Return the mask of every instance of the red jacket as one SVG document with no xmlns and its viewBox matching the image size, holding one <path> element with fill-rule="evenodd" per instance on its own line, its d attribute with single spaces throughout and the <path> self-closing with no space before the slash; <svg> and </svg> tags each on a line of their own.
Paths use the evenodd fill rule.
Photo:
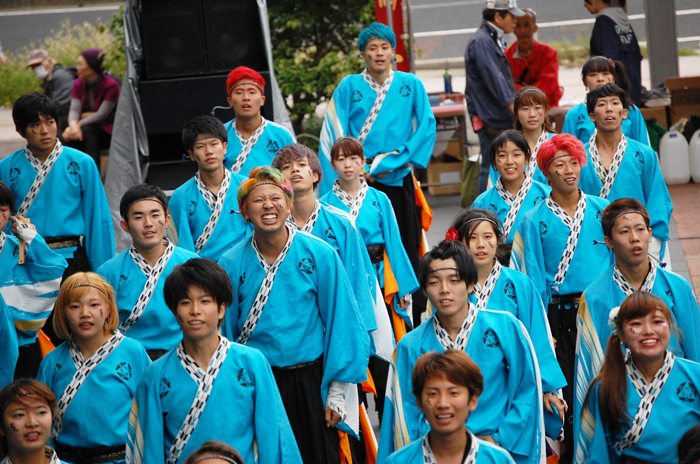
<svg viewBox="0 0 700 464">
<path fill-rule="evenodd" d="M 511 67 L 517 92 L 525 86 L 533 86 L 538 88 L 546 94 L 548 99 L 548 103 L 550 108 L 558 106 L 563 90 L 559 85 L 558 78 L 558 73 L 559 69 L 558 58 L 556 49 L 542 43 L 535 41 L 532 49 L 528 57 L 514 57 L 516 52 L 517 42 L 511 45 L 505 52 L 505 54 Z"/>
</svg>

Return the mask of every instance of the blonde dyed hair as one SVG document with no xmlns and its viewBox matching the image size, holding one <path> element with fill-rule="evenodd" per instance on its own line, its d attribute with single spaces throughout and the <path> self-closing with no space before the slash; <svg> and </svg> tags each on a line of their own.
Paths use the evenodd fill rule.
<svg viewBox="0 0 700 464">
<path fill-rule="evenodd" d="M 86 295 L 91 289 L 95 289 L 104 301 L 108 312 L 103 329 L 106 332 L 113 333 L 117 328 L 119 324 L 119 316 L 115 292 L 112 286 L 107 283 L 104 279 L 97 274 L 92 272 L 78 272 L 64 280 L 55 304 L 53 324 L 54 330 L 57 336 L 63 339 L 69 340 L 73 340 L 72 334 L 67 320 L 66 311 L 66 307 L 73 302 L 78 301 Z"/>
</svg>

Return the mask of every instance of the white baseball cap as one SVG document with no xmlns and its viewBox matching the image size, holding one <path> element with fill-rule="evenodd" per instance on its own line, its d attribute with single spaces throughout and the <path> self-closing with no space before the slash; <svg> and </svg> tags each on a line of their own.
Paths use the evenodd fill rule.
<svg viewBox="0 0 700 464">
<path fill-rule="evenodd" d="M 526 13 L 521 10 L 517 7 L 517 0 L 486 0 L 486 8 L 490 9 L 499 10 L 506 10 L 515 16 L 520 17 L 525 16 Z"/>
</svg>

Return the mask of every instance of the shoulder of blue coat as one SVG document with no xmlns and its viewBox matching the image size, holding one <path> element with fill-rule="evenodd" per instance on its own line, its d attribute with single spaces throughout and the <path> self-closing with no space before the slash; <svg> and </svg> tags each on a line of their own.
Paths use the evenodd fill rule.
<svg viewBox="0 0 700 464">
<path fill-rule="evenodd" d="M 194 185 L 196 188 L 196 181 L 195 177 L 192 177 L 177 188 L 176 188 L 171 197 L 168 203 L 169 207 L 173 202 L 177 203 L 188 197 L 191 193 L 191 189 Z"/>
<path fill-rule="evenodd" d="M 586 195 L 587 199 L 587 214 L 588 212 L 588 207 L 591 206 L 597 211 L 602 211 L 606 206 L 610 204 L 610 201 L 593 195 Z"/>
<path fill-rule="evenodd" d="M 661 267 L 657 267 L 657 279 L 660 277 L 664 278 L 669 281 L 671 285 L 675 285 L 683 287 L 693 298 L 695 298 L 693 288 L 688 280 L 684 277 L 670 270 Z"/>
<path fill-rule="evenodd" d="M 627 151 L 634 150 L 642 153 L 648 158 L 652 157 L 652 156 L 656 157 L 656 153 L 653 148 L 645 144 L 639 142 L 627 136 Z"/>
<path fill-rule="evenodd" d="M 336 197 L 335 193 L 331 190 L 329 190 L 329 191 L 319 198 L 319 201 L 326 207 L 332 206 L 330 202 L 332 201 L 334 197 Z"/>
<path fill-rule="evenodd" d="M 390 200 L 388 196 L 383 192 L 373 187 L 368 187 L 367 193 L 367 197 L 371 196 L 372 195 L 382 202 L 386 204 L 390 204 Z"/>
<path fill-rule="evenodd" d="M 480 311 L 477 317 L 477 321 L 490 325 L 494 325 L 505 328 L 513 327 L 517 330 L 521 330 L 521 322 L 509 312 L 487 308 Z"/>
<path fill-rule="evenodd" d="M 66 146 L 64 146 L 63 150 L 59 158 L 62 157 L 69 157 L 73 160 L 82 163 L 86 163 L 89 161 L 96 170 L 97 168 L 91 156 L 79 150 Z"/>
<path fill-rule="evenodd" d="M 337 257 L 337 251 L 330 245 L 323 240 L 309 233 L 297 230 L 292 247 L 302 247 L 310 251 L 315 254 L 326 255 L 330 254 Z"/>
<path fill-rule="evenodd" d="M 274 132 L 283 136 L 288 135 L 290 139 L 292 136 L 289 130 L 284 126 L 273 121 L 269 120 L 267 120 L 267 124 L 268 124 L 266 129 Z"/>
<path fill-rule="evenodd" d="M 4 167 L 5 166 L 9 166 L 16 162 L 16 161 L 18 157 L 23 157 L 24 159 L 24 148 L 22 148 L 4 158 L 4 159 L 0 160 L 0 168 Z"/>
<path fill-rule="evenodd" d="M 111 276 L 114 272 L 118 272 L 121 267 L 122 263 L 127 259 L 131 259 L 128 249 L 126 249 L 104 263 L 98 268 L 96 272 L 103 277 L 107 277 Z"/>
<path fill-rule="evenodd" d="M 253 238 L 251 235 L 224 253 L 219 259 L 218 263 L 227 270 L 229 270 L 229 265 L 236 262 L 240 256 L 244 254 L 248 249 L 252 249 L 252 244 L 251 242 Z"/>
<path fill-rule="evenodd" d="M 147 353 L 142 343 L 135 339 L 125 336 L 119 346 L 130 351 L 140 352 Z"/>
<path fill-rule="evenodd" d="M 433 330 L 433 318 L 436 316 L 432 316 L 427 319 L 417 327 L 406 334 L 403 337 L 397 345 L 397 347 L 400 345 L 402 349 L 410 351 L 418 351 L 424 338 L 428 332 Z"/>
<path fill-rule="evenodd" d="M 345 227 L 349 226 L 352 227 L 352 223 L 350 217 L 348 213 L 330 204 L 326 203 L 322 203 L 322 210 L 326 211 L 328 219 L 338 221 L 338 223 L 342 223 Z"/>
<path fill-rule="evenodd" d="M 228 133 L 231 130 L 233 123 L 235 120 L 235 118 L 231 120 L 225 123 L 224 122 L 224 127 Z"/>
<path fill-rule="evenodd" d="M 174 348 L 152 363 L 147 367 L 141 378 L 140 383 L 152 383 L 156 382 L 159 384 L 160 380 L 159 379 L 163 377 L 170 363 L 181 363 L 177 357 L 176 348 Z"/>
<path fill-rule="evenodd" d="M 679 367 L 692 376 L 696 380 L 700 381 L 700 363 L 685 358 L 677 357 L 676 356 L 674 370 Z M 700 389 L 700 383 L 696 386 Z"/>
<path fill-rule="evenodd" d="M 529 285 L 534 286 L 534 285 L 529 277 L 521 272 L 507 267 L 503 267 L 501 271 L 501 275 L 498 279 L 504 278 L 511 281 L 518 283 L 520 285 Z"/>
<path fill-rule="evenodd" d="M 56 362 L 59 359 L 69 350 L 68 342 L 63 342 L 44 356 L 41 362 L 42 367 L 46 363 L 48 364 Z"/>
<path fill-rule="evenodd" d="M 394 452 L 386 459 L 385 464 L 413 464 L 417 461 L 410 459 L 416 455 L 422 457 L 422 437 L 419 439 Z"/>
<path fill-rule="evenodd" d="M 538 221 L 538 219 L 548 208 L 545 202 L 541 201 L 534 207 L 523 215 L 521 220 L 521 224 L 530 223 L 528 222 Z"/>
<path fill-rule="evenodd" d="M 174 258 L 179 262 L 184 262 L 194 258 L 199 258 L 199 256 L 195 253 L 175 245 L 171 259 Z"/>
<path fill-rule="evenodd" d="M 483 459 L 482 454 L 487 455 L 491 460 L 492 464 L 514 464 L 514 461 L 509 453 L 503 448 L 499 446 L 493 444 L 487 441 L 477 438 L 477 440 L 479 443 L 479 451 L 478 460 Z"/>
<path fill-rule="evenodd" d="M 494 193 L 497 192 L 495 187 L 491 187 L 491 188 L 483 192 L 479 195 L 477 197 L 473 202 L 471 207 L 483 208 L 487 204 Z"/>
<path fill-rule="evenodd" d="M 251 366 L 257 369 L 269 364 L 266 357 L 258 349 L 232 342 L 229 347 L 227 358 L 240 364 Z"/>
</svg>

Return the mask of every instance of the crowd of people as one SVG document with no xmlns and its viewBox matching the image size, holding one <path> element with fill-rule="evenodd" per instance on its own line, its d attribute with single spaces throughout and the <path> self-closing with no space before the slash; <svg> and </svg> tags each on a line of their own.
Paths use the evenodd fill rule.
<svg viewBox="0 0 700 464">
<path fill-rule="evenodd" d="M 518 9 L 515 0 L 487 0 L 481 28 L 472 38 L 466 52 L 468 109 L 482 149 L 481 196 L 455 217 L 443 240 L 428 250 L 422 237 L 431 215 L 411 167 L 426 169 L 434 148 L 436 124 L 424 86 L 416 76 L 392 70 L 396 38 L 391 28 L 375 22 L 362 31 L 357 42 L 367 69 L 341 80 L 327 108 L 318 155 L 281 126 L 261 117 L 266 80 L 246 66 L 231 70 L 226 83 L 227 100 L 237 116 L 225 124 L 211 116 L 196 116 L 182 128 L 182 145 L 198 171 L 169 197 L 157 185 L 137 184 L 128 189 L 119 202 L 120 228 L 133 239 L 130 247 L 116 255 L 111 216 L 94 155 L 110 131 L 118 84 L 102 71 L 103 52 L 93 49 L 83 51 L 69 102 L 48 96 L 62 83 L 62 69 L 42 50 L 29 54 L 36 75 L 56 82 L 15 102 L 12 119 L 28 146 L 0 161 L 0 399 L 0 454 L 3 464 L 350 463 L 540 463 L 700 463 L 700 309 L 690 284 L 670 270 L 669 223 L 673 206 L 622 63 L 595 55 L 582 67 L 587 102 L 569 111 L 563 134 L 554 134 L 546 113 L 561 97 L 549 48 L 535 41 L 536 12 Z M 382 432 L 375 438 L 366 406 L 372 395 Z M 506 51 L 501 37 L 517 25 L 518 43 Z M 586 0 L 587 8 L 621 8 L 603 0 Z M 82 140 L 84 151 L 63 144 Z"/>
</svg>

